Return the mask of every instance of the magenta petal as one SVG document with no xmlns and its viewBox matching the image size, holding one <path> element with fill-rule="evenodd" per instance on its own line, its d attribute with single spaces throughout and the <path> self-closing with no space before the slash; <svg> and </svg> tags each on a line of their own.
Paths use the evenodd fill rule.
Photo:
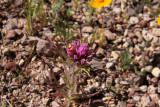
<svg viewBox="0 0 160 107">
<path fill-rule="evenodd" d="M 76 55 L 74 55 L 74 59 L 78 59 L 78 56 Z"/>
<path fill-rule="evenodd" d="M 87 61 L 84 63 L 89 64 L 89 62 Z"/>
<path fill-rule="evenodd" d="M 77 47 L 79 47 L 80 43 L 81 42 L 77 41 Z"/>
<path fill-rule="evenodd" d="M 76 43 L 71 43 L 72 49 L 72 50 L 76 51 L 75 50 L 77 46 Z"/>
<path fill-rule="evenodd" d="M 85 47 L 82 53 L 83 56 L 86 56 L 87 55 L 88 49 L 89 48 Z"/>
<path fill-rule="evenodd" d="M 91 58 L 93 55 L 92 54 L 87 57 Z"/>
<path fill-rule="evenodd" d="M 71 54 L 69 47 L 68 46 L 66 50 L 69 57 Z"/>
<path fill-rule="evenodd" d="M 78 49 L 78 54 L 82 53 L 83 49 L 84 48 L 80 46 Z"/>
<path fill-rule="evenodd" d="M 86 60 L 85 59 L 81 59 L 81 65 L 85 63 Z"/>
<path fill-rule="evenodd" d="M 88 48 L 89 47 L 85 46 L 85 43 L 84 45 L 79 47 L 77 53 L 78 54 L 81 56 L 86 56 L 87 54 Z"/>
<path fill-rule="evenodd" d="M 89 55 L 88 56 L 89 58 L 94 57 L 92 56 L 96 53 L 93 52 Z"/>
<path fill-rule="evenodd" d="M 81 46 L 87 47 L 86 43 L 82 43 Z"/>
</svg>

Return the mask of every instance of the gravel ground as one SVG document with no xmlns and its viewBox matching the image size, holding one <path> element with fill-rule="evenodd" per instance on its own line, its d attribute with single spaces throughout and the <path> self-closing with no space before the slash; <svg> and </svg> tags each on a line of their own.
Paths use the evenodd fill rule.
<svg viewBox="0 0 160 107">
<path fill-rule="evenodd" d="M 90 76 L 84 73 L 81 74 L 78 78 L 78 85 L 84 90 L 78 92 L 89 96 L 78 101 L 78 107 L 153 107 L 160 107 L 160 38 L 160 28 L 157 23 L 158 16 L 152 14 L 160 5 L 159 0 L 155 0 L 151 1 L 150 6 L 139 2 L 142 0 L 121 0 L 113 0 L 111 4 L 102 8 L 94 9 L 93 13 L 89 17 L 89 9 L 93 12 L 93 9 L 88 8 L 89 1 L 81 0 L 76 8 L 71 11 L 72 16 L 69 22 L 73 24 L 78 24 L 75 30 L 73 42 L 74 41 L 86 38 L 87 43 L 90 43 L 95 52 L 95 54 L 91 61 Z M 16 0 L 11 2 L 7 0 L 1 0 L 0 3 L 0 75 L 0 103 L 2 107 L 6 106 L 21 107 L 64 107 L 64 97 L 58 90 L 58 88 L 53 82 L 50 88 L 47 81 L 52 70 L 55 73 L 61 87 L 59 88 L 64 88 L 65 84 L 61 72 L 65 69 L 62 63 L 52 63 L 51 60 L 54 55 L 56 60 L 63 60 L 52 51 L 52 46 L 48 41 L 57 41 L 65 47 L 66 43 L 60 42 L 60 38 L 51 36 L 55 33 L 55 26 L 51 24 L 47 25 L 43 25 L 39 22 L 33 22 L 34 30 L 30 36 L 26 30 L 27 20 L 23 15 L 26 2 L 25 0 Z M 45 0 L 44 10 L 48 15 L 50 12 L 49 7 L 52 0 Z M 73 1 L 65 0 L 64 9 L 73 6 Z M 91 42 L 92 35 L 95 34 L 96 38 L 95 42 Z"/>
</svg>

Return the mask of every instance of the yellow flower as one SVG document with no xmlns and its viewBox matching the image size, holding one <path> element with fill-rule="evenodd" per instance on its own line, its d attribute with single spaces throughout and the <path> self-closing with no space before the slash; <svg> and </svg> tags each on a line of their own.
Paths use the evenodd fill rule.
<svg viewBox="0 0 160 107">
<path fill-rule="evenodd" d="M 89 2 L 92 7 L 94 8 L 98 8 L 108 5 L 113 1 L 111 0 L 94 0 L 96 1 L 91 1 Z"/>
<path fill-rule="evenodd" d="M 160 26 L 160 16 L 159 16 L 157 21 L 159 26 Z"/>
</svg>

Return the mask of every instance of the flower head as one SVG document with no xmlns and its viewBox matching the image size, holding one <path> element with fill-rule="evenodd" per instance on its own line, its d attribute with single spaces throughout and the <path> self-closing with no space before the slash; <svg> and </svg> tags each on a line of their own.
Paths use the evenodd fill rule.
<svg viewBox="0 0 160 107">
<path fill-rule="evenodd" d="M 79 41 L 76 43 L 72 43 L 68 45 L 66 51 L 67 49 L 67 53 L 69 57 L 73 58 L 75 62 L 76 62 L 78 66 L 86 64 L 90 63 L 88 62 L 91 57 L 92 59 L 92 57 L 94 54 L 91 49 L 92 48 L 88 48 L 86 43 L 82 43 L 80 47 Z"/>
<path fill-rule="evenodd" d="M 159 16 L 157 21 L 159 26 L 160 26 L 160 16 Z"/>
<path fill-rule="evenodd" d="M 90 49 L 86 46 L 86 43 L 82 43 L 80 47 L 77 49 L 77 53 L 79 56 L 80 57 L 85 57 L 87 55 L 87 51 Z"/>
<path fill-rule="evenodd" d="M 91 7 L 95 8 L 99 8 L 110 4 L 112 1 L 113 0 L 94 0 L 96 1 L 91 1 L 89 2 L 91 6 Z"/>
</svg>

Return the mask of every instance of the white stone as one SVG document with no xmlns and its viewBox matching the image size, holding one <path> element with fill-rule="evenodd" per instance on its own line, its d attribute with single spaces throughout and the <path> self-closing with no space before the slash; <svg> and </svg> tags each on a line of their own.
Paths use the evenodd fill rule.
<svg viewBox="0 0 160 107">
<path fill-rule="evenodd" d="M 112 67 L 113 67 L 114 63 L 113 62 L 109 62 L 107 63 L 106 64 L 106 68 L 108 68 L 108 69 Z"/>
<path fill-rule="evenodd" d="M 128 41 L 127 43 L 126 41 L 123 45 L 124 48 L 127 48 L 129 45 Z"/>
<path fill-rule="evenodd" d="M 122 38 L 124 37 L 120 36 L 117 36 L 117 39 L 113 41 L 114 44 L 118 44 L 118 43 L 122 42 Z"/>
<path fill-rule="evenodd" d="M 154 28 L 153 27 L 152 32 L 155 36 L 160 36 L 160 29 L 158 28 Z"/>
<path fill-rule="evenodd" d="M 114 8 L 113 11 L 118 14 L 121 12 L 121 8 Z"/>
<path fill-rule="evenodd" d="M 132 23 L 138 23 L 139 21 L 140 20 L 136 17 L 130 17 L 129 23 L 130 23 L 134 24 Z"/>
<path fill-rule="evenodd" d="M 104 97 L 103 96 L 102 101 L 106 101 L 108 98 L 109 97 Z"/>
<path fill-rule="evenodd" d="M 158 100 L 158 103 L 159 107 L 160 107 L 160 100 Z"/>
<path fill-rule="evenodd" d="M 140 100 L 140 96 L 135 96 L 132 98 L 136 101 L 139 101 Z"/>
<path fill-rule="evenodd" d="M 143 106 L 144 107 L 148 107 L 146 106 L 150 103 L 150 99 L 148 95 L 145 95 L 141 97 L 141 103 Z"/>
<path fill-rule="evenodd" d="M 133 47 L 130 47 L 129 50 L 130 53 L 133 53 L 134 50 Z"/>
<path fill-rule="evenodd" d="M 25 61 L 23 60 L 25 59 L 21 59 L 19 62 L 19 66 L 23 65 Z"/>
<path fill-rule="evenodd" d="M 150 96 L 153 102 L 154 101 L 158 101 L 159 99 L 159 95 L 157 94 L 150 94 Z"/>
<path fill-rule="evenodd" d="M 108 40 L 115 40 L 117 35 L 114 33 L 113 34 L 110 30 L 106 30 L 103 32 L 105 36 L 106 36 Z"/>
<path fill-rule="evenodd" d="M 104 82 L 101 86 L 102 89 L 106 88 L 106 84 L 105 86 Z"/>
<path fill-rule="evenodd" d="M 143 14 L 143 19 L 145 20 L 149 20 L 150 18 L 149 14 Z"/>
<path fill-rule="evenodd" d="M 89 33 L 82 33 L 82 36 L 85 37 L 89 37 Z"/>
<path fill-rule="evenodd" d="M 156 27 L 157 26 L 157 22 L 155 21 L 151 21 L 150 23 L 150 27 Z"/>
<path fill-rule="evenodd" d="M 60 106 L 56 101 L 52 101 L 51 105 L 52 103 L 52 107 L 60 107 Z"/>
<path fill-rule="evenodd" d="M 35 61 L 36 60 L 36 56 L 34 56 L 33 58 L 32 56 L 31 62 Z"/>
<path fill-rule="evenodd" d="M 82 32 L 85 33 L 83 32 L 88 33 L 92 33 L 93 31 L 93 27 L 89 26 L 86 26 L 82 28 Z"/>
<path fill-rule="evenodd" d="M 135 45 L 135 48 L 139 51 L 141 51 L 140 47 L 137 45 Z"/>
<path fill-rule="evenodd" d="M 128 29 L 126 29 L 124 33 L 124 36 L 127 36 L 128 32 Z"/>
<path fill-rule="evenodd" d="M 148 72 L 152 72 L 151 71 L 153 67 L 154 66 L 149 65 L 147 66 L 145 66 L 144 70 Z"/>
<path fill-rule="evenodd" d="M 65 83 L 62 77 L 61 77 L 59 81 L 61 82 L 59 83 L 60 85 L 65 84 Z"/>
<path fill-rule="evenodd" d="M 119 51 L 112 51 L 111 53 L 111 57 L 112 56 L 114 60 L 117 60 L 119 56 Z"/>
<path fill-rule="evenodd" d="M 9 50 L 10 49 L 6 48 L 1 52 L 4 54 L 8 52 Z"/>
<path fill-rule="evenodd" d="M 158 78 L 159 76 L 160 78 L 160 69 L 158 67 L 154 67 L 156 68 L 153 68 L 152 72 L 151 70 L 152 75 Z"/>
<path fill-rule="evenodd" d="M 147 29 L 143 29 L 142 31 L 142 35 L 145 36 L 147 36 L 145 35 L 149 32 L 148 31 Z"/>
<path fill-rule="evenodd" d="M 148 87 L 148 93 L 153 94 L 155 94 L 157 90 L 157 87 L 155 87 L 152 85 Z"/>
<path fill-rule="evenodd" d="M 136 56 L 135 59 L 136 61 L 140 61 L 142 57 L 141 54 L 140 56 Z"/>
<path fill-rule="evenodd" d="M 146 92 L 147 91 L 147 87 L 148 86 L 144 85 L 140 87 L 140 89 L 142 92 Z"/>
</svg>

